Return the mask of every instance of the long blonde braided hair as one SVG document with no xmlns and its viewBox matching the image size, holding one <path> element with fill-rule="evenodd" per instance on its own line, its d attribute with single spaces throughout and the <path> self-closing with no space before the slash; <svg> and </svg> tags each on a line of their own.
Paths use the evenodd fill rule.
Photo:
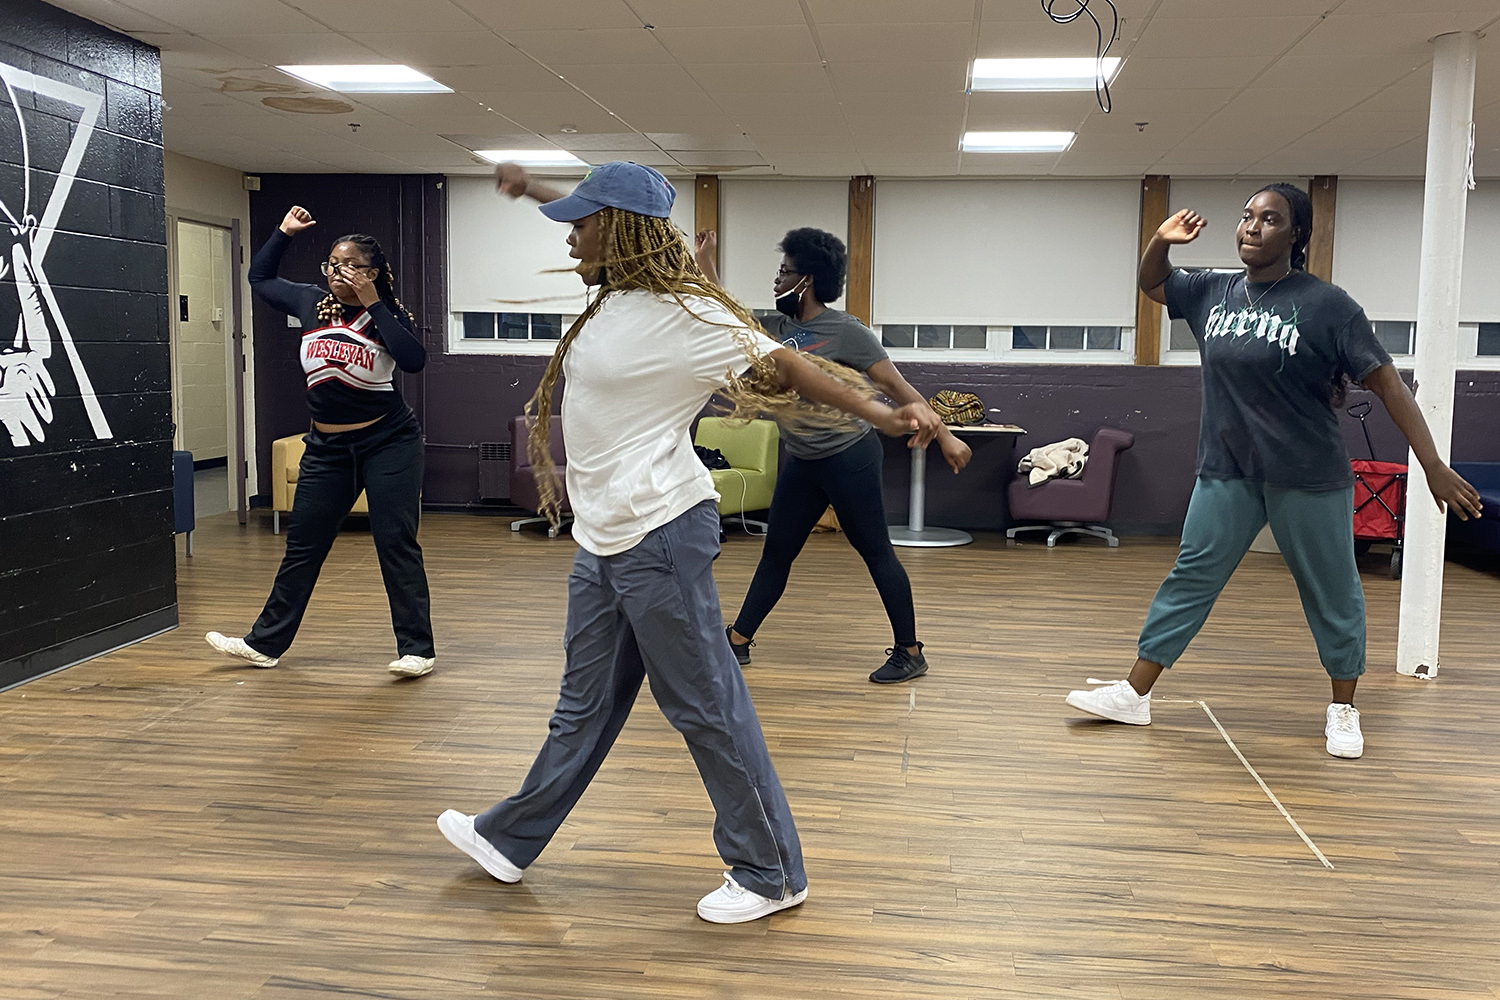
<svg viewBox="0 0 1500 1000">
<path fill-rule="evenodd" d="M 561 493 L 550 447 L 553 393 L 567 354 L 579 333 L 612 293 L 640 289 L 671 298 L 690 315 L 724 329 L 744 351 L 750 369 L 743 374 L 726 372 L 725 411 L 730 418 L 748 420 L 764 414 L 796 428 L 854 427 L 856 419 L 837 409 L 808 401 L 778 383 L 776 364 L 756 346 L 756 334 L 765 332 L 752 313 L 701 272 L 683 234 L 668 220 L 608 207 L 599 211 L 603 261 L 582 263 L 575 269 L 584 273 L 602 269 L 603 280 L 583 311 L 560 340 L 536 390 L 524 409 L 529 425 L 528 450 L 539 488 L 542 515 L 554 526 L 559 525 Z M 859 372 L 808 353 L 801 355 L 834 378 L 872 399 L 875 394 L 869 383 Z M 737 321 L 733 326 L 699 317 L 684 298 L 690 296 L 710 300 L 726 309 Z"/>
</svg>

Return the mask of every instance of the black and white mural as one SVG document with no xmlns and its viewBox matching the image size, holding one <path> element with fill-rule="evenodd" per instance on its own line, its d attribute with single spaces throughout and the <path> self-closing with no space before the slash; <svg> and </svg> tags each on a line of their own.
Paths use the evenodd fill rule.
<svg viewBox="0 0 1500 1000">
<path fill-rule="evenodd" d="M 0 279 L 12 278 L 1 287 L 10 301 L 0 302 L 0 330 L 16 332 L 11 343 L 0 345 L 0 426 L 16 448 L 44 440 L 55 417 L 56 382 L 50 367 L 60 364 L 68 366 L 95 438 L 104 439 L 113 436 L 46 273 L 45 259 L 105 101 L 100 95 L 0 62 L 0 75 L 10 106 L 0 111 L 0 129 L 5 129 L 5 148 L 20 150 L 20 171 L 8 170 L 0 196 L 0 223 L 5 253 L 0 262 Z M 34 165 L 21 95 L 41 96 L 78 110 L 78 118 L 61 162 L 50 171 L 42 161 Z"/>
<path fill-rule="evenodd" d="M 0 392 L 0 689 L 172 627 L 176 622 L 173 514 L 171 372 L 159 55 L 155 48 L 38 0 L 0 0 Z"/>
</svg>

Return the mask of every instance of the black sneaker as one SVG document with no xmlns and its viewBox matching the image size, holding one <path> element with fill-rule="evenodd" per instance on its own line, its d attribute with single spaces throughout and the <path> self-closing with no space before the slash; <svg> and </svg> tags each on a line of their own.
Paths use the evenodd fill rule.
<svg viewBox="0 0 1500 1000">
<path fill-rule="evenodd" d="M 923 644 L 919 642 L 917 655 L 913 656 L 904 647 L 898 646 L 887 650 L 888 658 L 884 665 L 869 675 L 869 681 L 880 684 L 892 684 L 904 682 L 924 675 L 929 668 L 922 650 Z"/>
<path fill-rule="evenodd" d="M 730 636 L 734 628 L 730 626 L 725 629 L 727 639 L 738 664 L 743 667 L 751 663 L 750 647 L 756 645 L 753 639 L 747 643 L 741 644 L 734 643 Z"/>
</svg>

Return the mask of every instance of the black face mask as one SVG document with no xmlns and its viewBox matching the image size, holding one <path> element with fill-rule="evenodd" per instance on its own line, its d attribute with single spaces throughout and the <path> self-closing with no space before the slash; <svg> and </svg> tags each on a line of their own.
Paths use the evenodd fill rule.
<svg viewBox="0 0 1500 1000">
<path fill-rule="evenodd" d="M 805 278 L 790 290 L 775 299 L 775 308 L 783 314 L 795 320 L 799 317 L 801 309 L 801 289 L 805 282 Z"/>
</svg>

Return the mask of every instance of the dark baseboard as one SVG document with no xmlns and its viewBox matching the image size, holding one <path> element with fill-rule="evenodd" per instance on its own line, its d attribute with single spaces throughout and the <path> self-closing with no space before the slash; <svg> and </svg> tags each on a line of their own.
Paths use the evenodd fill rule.
<svg viewBox="0 0 1500 1000">
<path fill-rule="evenodd" d="M 227 458 L 221 457 L 212 459 L 196 460 L 193 463 L 194 472 L 214 468 L 227 468 Z"/>
<path fill-rule="evenodd" d="M 178 626 L 178 606 L 174 604 L 110 627 L 24 656 L 0 662 L 0 692 L 4 690 L 67 668 L 170 630 Z"/>
</svg>

